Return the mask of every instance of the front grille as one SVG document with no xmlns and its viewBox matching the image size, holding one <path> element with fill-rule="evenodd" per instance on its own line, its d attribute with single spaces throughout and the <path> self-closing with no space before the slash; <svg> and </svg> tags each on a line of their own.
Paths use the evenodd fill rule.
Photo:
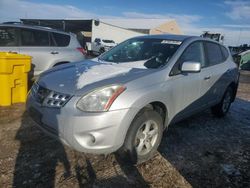
<svg viewBox="0 0 250 188">
<path fill-rule="evenodd" d="M 58 92 L 52 91 L 50 93 L 45 99 L 43 103 L 45 106 L 54 107 L 61 107 L 65 105 L 68 101 L 70 99 L 70 95 L 63 94 Z"/>
<path fill-rule="evenodd" d="M 69 100 L 71 96 L 69 95 L 54 91 L 48 89 L 41 86 L 36 83 L 34 83 L 31 90 L 32 95 L 38 103 L 42 105 L 43 106 L 51 107 L 60 108 L 66 104 Z"/>
</svg>

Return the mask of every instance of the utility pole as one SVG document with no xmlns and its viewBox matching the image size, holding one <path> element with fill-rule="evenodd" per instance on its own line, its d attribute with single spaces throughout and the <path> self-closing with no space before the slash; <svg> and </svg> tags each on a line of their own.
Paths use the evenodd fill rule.
<svg viewBox="0 0 250 188">
<path fill-rule="evenodd" d="M 240 45 L 240 41 L 242 32 L 242 28 L 240 28 L 238 40 L 237 44 L 238 42 L 238 47 Z"/>
</svg>

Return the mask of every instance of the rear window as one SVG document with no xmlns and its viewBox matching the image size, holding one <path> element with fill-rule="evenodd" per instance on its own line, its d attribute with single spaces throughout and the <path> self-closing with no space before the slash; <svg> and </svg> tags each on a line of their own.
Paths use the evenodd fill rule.
<svg viewBox="0 0 250 188">
<path fill-rule="evenodd" d="M 16 46 L 18 45 L 18 41 L 16 29 L 15 28 L 5 27 L 1 27 L 0 30 L 0 46 Z"/>
<path fill-rule="evenodd" d="M 49 36 L 48 32 L 44 31 L 35 30 L 31 29 L 21 29 L 21 42 L 22 46 L 48 46 L 50 45 L 49 40 Z"/>
<path fill-rule="evenodd" d="M 70 36 L 68 35 L 63 34 L 59 33 L 52 33 L 54 39 L 57 46 L 62 47 L 68 46 L 70 41 Z"/>
<path fill-rule="evenodd" d="M 205 44 L 206 48 L 208 63 L 209 61 L 209 66 L 215 65 L 223 62 L 224 60 L 224 58 L 222 54 L 220 46 L 218 44 L 211 42 L 206 42 Z"/>
</svg>

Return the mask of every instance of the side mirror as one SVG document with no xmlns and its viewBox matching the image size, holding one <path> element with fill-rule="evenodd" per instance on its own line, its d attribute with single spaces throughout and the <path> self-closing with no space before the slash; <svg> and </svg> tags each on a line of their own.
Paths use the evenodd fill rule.
<svg viewBox="0 0 250 188">
<path fill-rule="evenodd" d="M 183 63 L 181 68 L 181 72 L 186 73 L 196 73 L 201 71 L 201 63 L 199 62 L 194 62 L 188 61 Z"/>
</svg>

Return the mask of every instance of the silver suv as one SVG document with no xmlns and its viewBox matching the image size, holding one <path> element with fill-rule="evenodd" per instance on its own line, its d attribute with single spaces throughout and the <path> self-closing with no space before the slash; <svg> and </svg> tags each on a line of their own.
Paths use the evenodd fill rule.
<svg viewBox="0 0 250 188">
<path fill-rule="evenodd" d="M 59 137 L 61 141 L 76 150 L 83 152 L 105 154 L 117 151 L 124 156 L 128 156 L 132 162 L 139 163 L 149 159 L 156 151 L 162 138 L 163 132 L 169 125 L 210 107 L 214 115 L 220 117 L 226 114 L 235 98 L 239 79 L 239 72 L 237 66 L 233 61 L 227 48 L 214 41 L 197 37 L 170 35 L 156 35 L 132 38 L 122 43 L 95 59 L 73 64 L 58 66 L 42 74 L 39 79 L 33 86 L 28 98 L 27 108 L 32 118 L 38 123 L 41 128 L 50 134 Z"/>
<path fill-rule="evenodd" d="M 26 54 L 32 56 L 32 60 L 34 75 L 37 75 L 46 70 L 54 66 L 71 62 L 81 61 L 85 59 L 84 52 L 83 48 L 80 45 L 75 35 L 71 33 L 67 33 L 43 27 L 35 26 L 29 26 L 21 24 L 0 24 L 0 51 L 12 52 L 17 53 Z"/>
</svg>

